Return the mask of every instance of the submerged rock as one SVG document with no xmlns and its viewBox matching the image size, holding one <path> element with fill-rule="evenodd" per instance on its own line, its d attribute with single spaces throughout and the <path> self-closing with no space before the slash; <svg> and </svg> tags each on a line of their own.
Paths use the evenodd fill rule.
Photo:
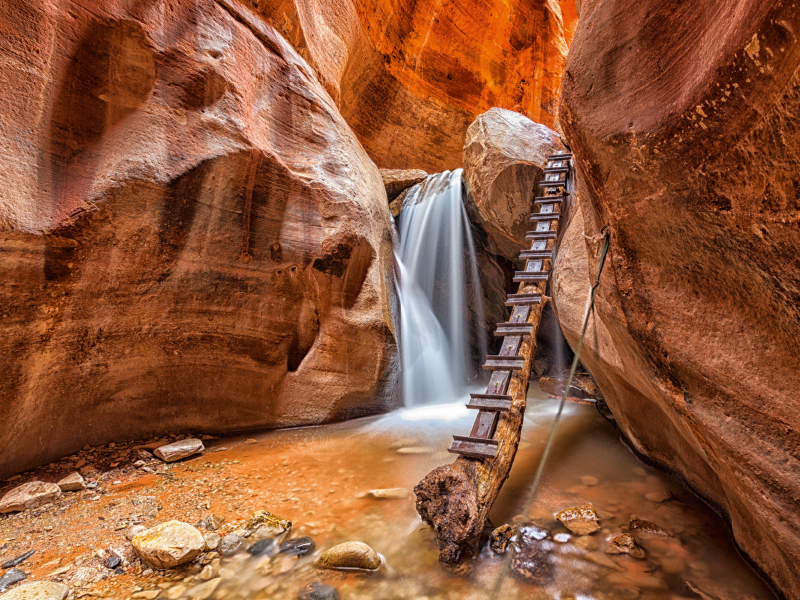
<svg viewBox="0 0 800 600">
<path fill-rule="evenodd" d="M 301 589 L 297 596 L 298 600 L 339 600 L 340 598 L 337 588 L 321 583 L 313 582 Z"/>
<path fill-rule="evenodd" d="M 278 552 L 282 554 L 301 556 L 312 552 L 315 548 L 315 543 L 311 537 L 305 536 L 304 537 L 296 538 L 284 541 L 279 545 Z"/>
<path fill-rule="evenodd" d="M 79 472 L 75 472 L 61 479 L 57 484 L 62 492 L 73 492 L 82 490 L 86 488 L 86 484 L 83 477 Z"/>
<path fill-rule="evenodd" d="M 352 541 L 337 545 L 325 551 L 318 560 L 318 565 L 325 568 L 338 569 L 355 569 L 374 570 L 379 568 L 381 564 L 381 560 L 378 554 L 369 546 L 362 542 L 356 541 Z"/>
<path fill-rule="evenodd" d="M 7 592 L 2 596 L 3 600 L 64 600 L 69 593 L 69 589 L 66 585 L 59 583 L 47 581 L 33 581 L 23 584 Z"/>
<path fill-rule="evenodd" d="M 154 455 L 166 462 L 174 462 L 202 452 L 205 450 L 204 444 L 201 440 L 193 438 L 188 438 L 173 443 L 161 446 L 154 450 Z"/>
<path fill-rule="evenodd" d="M 208 532 L 203 536 L 205 541 L 206 548 L 210 550 L 216 550 L 220 543 L 221 537 L 217 533 L 213 532 Z"/>
<path fill-rule="evenodd" d="M 663 536 L 670 536 L 670 534 L 652 522 L 635 517 L 631 517 L 629 528 L 634 531 Z"/>
<path fill-rule="evenodd" d="M 205 548 L 205 541 L 201 533 L 191 525 L 179 521 L 173 520 L 158 525 L 134 537 L 132 543 L 138 555 L 147 563 L 157 568 L 162 569 L 172 568 L 194 560 Z"/>
<path fill-rule="evenodd" d="M 591 504 L 586 504 L 581 506 L 569 508 L 556 513 L 555 518 L 562 522 L 563 525 L 573 533 L 577 535 L 585 535 L 590 534 L 600 529 L 598 516 L 594 508 Z"/>
<path fill-rule="evenodd" d="M 276 552 L 275 543 L 273 539 L 263 539 L 252 544 L 247 550 L 248 553 L 254 556 L 273 556 Z"/>
<path fill-rule="evenodd" d="M 555 575 L 555 567 L 552 557 L 549 553 L 545 542 L 533 542 L 524 545 L 514 546 L 512 550 L 511 571 L 515 576 L 535 585 L 542 586 L 550 584 L 553 580 Z"/>
<path fill-rule="evenodd" d="M 523 544 L 542 540 L 548 537 L 550 533 L 547 529 L 533 523 L 527 522 L 517 525 L 516 529 L 516 533 L 519 539 L 519 542 Z"/>
<path fill-rule="evenodd" d="M 219 544 L 218 549 L 219 553 L 224 556 L 230 556 L 240 551 L 244 546 L 244 540 L 238 535 L 234 533 L 229 533 L 222 538 Z"/>
<path fill-rule="evenodd" d="M 657 503 L 661 503 L 669 501 L 675 498 L 671 491 L 656 491 L 654 492 L 650 492 L 645 494 L 645 499 L 652 502 Z"/>
<path fill-rule="evenodd" d="M 637 545 L 634 536 L 628 533 L 623 533 L 612 537 L 608 540 L 608 544 L 605 552 L 608 554 L 628 554 L 637 559 L 644 559 L 646 555 L 644 549 Z"/>
<path fill-rule="evenodd" d="M 0 513 L 18 512 L 39 507 L 52 502 L 61 497 L 62 492 L 57 484 L 38 481 L 33 481 L 21 485 L 7 492 L 0 501 Z"/>
</svg>

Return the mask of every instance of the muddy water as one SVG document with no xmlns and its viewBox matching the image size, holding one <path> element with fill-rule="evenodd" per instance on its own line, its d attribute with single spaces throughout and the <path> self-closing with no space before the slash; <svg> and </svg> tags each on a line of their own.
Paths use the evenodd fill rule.
<svg viewBox="0 0 800 600">
<path fill-rule="evenodd" d="M 244 554 L 212 564 L 224 577 L 214 595 L 218 598 L 295 598 L 301 586 L 315 580 L 337 587 L 343 599 L 444 599 L 488 598 L 504 560 L 485 547 L 479 557 L 456 570 L 440 566 L 433 531 L 421 523 L 414 509 L 413 494 L 406 500 L 378 500 L 360 496 L 372 488 L 411 488 L 431 469 L 454 459 L 444 451 L 452 434 L 468 431 L 473 415 L 458 405 L 426 408 L 320 428 L 278 432 L 266 436 L 259 444 L 237 450 L 239 466 L 264 482 L 257 502 L 250 499 L 246 508 L 265 508 L 295 521 L 293 536 L 311 535 L 317 543 L 317 554 L 299 559 L 255 559 Z M 621 444 L 614 429 L 591 406 L 568 404 L 550 464 L 530 514 L 519 515 L 557 404 L 538 392 L 530 398 L 521 448 L 513 469 L 491 516 L 495 525 L 531 520 L 565 539 L 567 530 L 552 518 L 554 511 L 589 502 L 600 512 L 602 530 L 588 536 L 544 542 L 554 566 L 547 584 L 534 586 L 511 573 L 502 586 L 501 598 L 666 599 L 694 598 L 755 599 L 774 598 L 768 589 L 738 556 L 723 522 L 698 500 L 669 477 L 645 465 Z M 351 539 L 366 542 L 382 555 L 386 564 L 378 573 L 356 574 L 315 569 L 314 561 L 320 550 Z M 653 522 L 671 535 L 636 535 L 647 554 L 646 560 L 603 553 L 608 536 L 626 531 L 632 515 Z M 662 502 L 653 501 L 654 495 L 672 498 Z"/>
<path fill-rule="evenodd" d="M 31 578 L 66 582 L 76 598 L 237 600 L 297 598 L 298 590 L 312 581 L 336 587 L 342 600 L 488 599 L 504 559 L 487 549 L 457 570 L 440 566 L 434 533 L 418 519 L 412 499 L 376 500 L 364 495 L 373 488 L 412 488 L 431 469 L 454 460 L 446 451 L 453 434 L 468 433 L 474 415 L 460 403 L 447 407 L 431 407 L 321 427 L 267 433 L 252 439 L 208 440 L 205 454 L 169 466 L 151 458 L 144 469 L 132 464 L 138 457 L 134 449 L 90 449 L 80 455 L 95 467 L 95 488 L 67 495 L 47 507 L 0 517 L 0 562 L 35 549 L 36 553 L 21 566 Z M 553 566 L 542 585 L 533 585 L 511 574 L 504 582 L 500 598 L 649 599 L 765 599 L 774 597 L 736 553 L 723 522 L 671 478 L 642 464 L 620 442 L 613 428 L 589 405 L 568 404 L 546 475 L 529 515 L 519 516 L 558 402 L 537 391 L 529 400 L 523 439 L 514 467 L 491 516 L 495 525 L 531 520 L 551 531 L 541 545 Z M 312 536 L 318 549 L 307 557 L 251 557 L 246 551 L 225 559 L 208 553 L 187 567 L 155 572 L 137 561 L 123 535 L 134 522 L 147 526 L 174 519 L 193 524 L 212 514 L 225 518 L 218 534 L 239 530 L 255 510 L 268 510 L 295 523 L 290 536 Z M 384 557 L 384 566 L 375 573 L 346 573 L 315 568 L 320 551 L 351 539 L 366 542 Z M 656 523 L 671 536 L 636 536 L 648 554 L 645 560 L 603 553 L 607 537 L 626 530 L 632 515 Z M 561 542 L 567 532 L 552 516 L 556 511 L 589 502 L 599 511 L 602 531 Z M 29 479 L 56 481 L 71 470 L 67 460 L 3 483 L 0 493 Z M 102 565 L 113 548 L 129 556 L 117 573 Z M 666 503 L 651 500 L 672 493 Z"/>
</svg>

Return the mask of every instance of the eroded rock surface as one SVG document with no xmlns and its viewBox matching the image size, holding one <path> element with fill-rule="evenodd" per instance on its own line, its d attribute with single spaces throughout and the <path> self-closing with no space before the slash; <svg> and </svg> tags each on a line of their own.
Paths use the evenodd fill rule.
<svg viewBox="0 0 800 600">
<path fill-rule="evenodd" d="M 58 484 L 39 481 L 33 481 L 21 485 L 6 493 L 0 500 L 0 514 L 6 513 L 17 512 L 32 509 L 52 502 L 61 497 L 62 491 Z"/>
<path fill-rule="evenodd" d="M 226 432 L 234 429 L 313 424 L 381 411 L 394 406 L 396 352 L 389 212 L 380 174 L 305 61 L 260 17 L 234 0 L 123 5 L 100 0 L 89 6 L 72 1 L 28 10 L 26 3 L 12 2 L 5 11 L 3 53 L 16 58 L 0 67 L 3 114 L 0 143 L 4 149 L 0 179 L 0 321 L 4 330 L 0 356 L 0 421 L 16 424 L 0 440 L 0 475 L 21 470 L 89 444 L 182 431 Z"/>
<path fill-rule="evenodd" d="M 172 568 L 195 559 L 206 547 L 205 541 L 201 533 L 195 528 L 188 524 L 173 520 L 158 525 L 134 537 L 132 543 L 137 553 L 144 561 L 158 569 Z"/>
<path fill-rule="evenodd" d="M 596 275 L 602 227 L 611 232 L 611 252 L 601 283 L 594 322 L 581 361 L 590 369 L 624 433 L 638 451 L 681 476 L 728 515 L 738 544 L 790 598 L 800 597 L 800 486 L 796 434 L 800 421 L 798 357 L 800 353 L 800 217 L 798 162 L 800 158 L 800 13 L 794 5 L 775 1 L 725 0 L 713 5 L 649 0 L 634 4 L 612 0 L 584 2 L 567 66 L 561 122 L 580 171 L 581 215 L 573 218 L 555 270 L 554 305 L 570 344 L 576 345 L 591 278 Z"/>
<path fill-rule="evenodd" d="M 519 251 L 525 246 L 525 232 L 531 229 L 529 219 L 537 183 L 542 177 L 547 156 L 563 149 L 557 134 L 546 126 L 534 122 L 518 113 L 498 108 L 493 108 L 477 118 L 468 129 L 463 151 L 464 175 L 478 221 L 487 232 L 491 250 L 511 260 L 518 260 Z"/>
</svg>

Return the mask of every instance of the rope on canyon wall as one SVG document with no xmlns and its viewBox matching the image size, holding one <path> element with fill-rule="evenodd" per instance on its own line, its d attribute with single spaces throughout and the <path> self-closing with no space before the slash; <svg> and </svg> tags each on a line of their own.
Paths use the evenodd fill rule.
<svg viewBox="0 0 800 600">
<path fill-rule="evenodd" d="M 586 312 L 580 338 L 574 355 L 569 374 L 552 427 L 521 515 L 527 515 L 531 507 L 548 459 L 553 446 L 558 426 L 567 400 L 567 396 L 572 384 L 584 343 L 590 317 L 593 311 L 596 296 L 610 243 L 610 236 L 607 231 L 604 235 L 604 243 L 600 259 L 599 267 L 596 279 L 590 291 L 588 310 Z M 499 576 L 495 584 L 491 598 L 497 600 L 503 582 L 506 576 L 510 563 L 511 550 L 508 550 Z"/>
</svg>

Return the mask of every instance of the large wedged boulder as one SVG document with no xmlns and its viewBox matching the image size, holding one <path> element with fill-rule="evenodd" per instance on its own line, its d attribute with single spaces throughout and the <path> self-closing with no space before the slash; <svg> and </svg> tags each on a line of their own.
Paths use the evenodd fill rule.
<svg viewBox="0 0 800 600">
<path fill-rule="evenodd" d="M 386 410 L 395 405 L 396 351 L 390 219 L 382 177 L 307 64 L 263 19 L 236 0 L 136 4 L 134 8 L 100 0 L 91 5 L 68 1 L 58 5 L 12 2 L 5 12 L 4 55 L 17 57 L 0 67 L 2 114 L 0 174 L 0 421 L 0 477 L 92 444 L 183 431 L 218 433 L 254 428 L 313 424 Z"/>
<path fill-rule="evenodd" d="M 800 137 L 800 13 L 794 5 L 777 1 L 725 0 L 713 4 L 647 0 L 639 3 L 585 1 L 568 62 L 560 120 L 578 165 L 583 226 L 573 218 L 553 276 L 555 307 L 569 342 L 576 344 L 590 281 L 597 269 L 602 228 L 611 233 L 611 250 L 600 288 L 594 328 L 582 360 L 592 372 L 626 436 L 640 453 L 676 472 L 728 515 L 737 543 L 789 598 L 800 598 L 800 482 L 796 432 L 800 426 L 800 290 L 800 206 L 798 202 Z"/>
<path fill-rule="evenodd" d="M 534 194 L 548 156 L 563 149 L 558 135 L 546 126 L 532 121 L 519 113 L 498 108 L 493 108 L 477 118 L 468 128 L 463 153 L 464 175 L 477 219 L 487 232 L 493 251 L 515 261 L 525 243 L 525 232 L 531 229 L 529 219 Z"/>
</svg>

